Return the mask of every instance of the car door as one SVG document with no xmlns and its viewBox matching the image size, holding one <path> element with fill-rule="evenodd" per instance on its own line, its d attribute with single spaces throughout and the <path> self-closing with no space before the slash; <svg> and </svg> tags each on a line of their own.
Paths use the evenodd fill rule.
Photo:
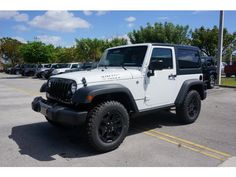
<svg viewBox="0 0 236 177">
<path fill-rule="evenodd" d="M 159 47 L 153 46 L 152 51 L 150 58 L 150 62 L 157 60 L 162 63 L 163 68 L 160 70 L 154 70 L 154 75 L 149 77 L 147 75 L 146 89 L 145 104 L 148 106 L 156 107 L 168 105 L 174 103 L 174 94 L 176 87 L 175 88 L 176 80 L 176 65 L 175 58 L 174 47 L 162 46 L 164 47 Z"/>
</svg>

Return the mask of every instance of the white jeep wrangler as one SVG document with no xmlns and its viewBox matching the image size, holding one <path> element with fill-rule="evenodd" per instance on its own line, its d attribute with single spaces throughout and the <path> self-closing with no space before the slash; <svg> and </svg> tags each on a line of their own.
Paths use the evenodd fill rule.
<svg viewBox="0 0 236 177">
<path fill-rule="evenodd" d="M 84 123 L 86 124 L 88 137 L 92 145 L 99 151 L 104 152 L 112 150 L 118 147 L 125 138 L 129 128 L 129 119 L 131 115 L 154 110 L 176 107 L 177 116 L 182 123 L 192 123 L 197 119 L 201 108 L 201 100 L 206 99 L 206 92 L 203 80 L 199 51 L 198 47 L 166 44 L 149 44 L 140 44 L 121 46 L 107 49 L 104 53 L 99 63 L 97 68 L 90 71 L 81 71 L 63 74 L 51 77 L 40 89 L 41 92 L 46 92 L 46 100 L 41 97 L 36 97 L 32 103 L 32 109 L 43 114 L 49 122 L 54 125 L 70 124 L 74 125 Z"/>
</svg>

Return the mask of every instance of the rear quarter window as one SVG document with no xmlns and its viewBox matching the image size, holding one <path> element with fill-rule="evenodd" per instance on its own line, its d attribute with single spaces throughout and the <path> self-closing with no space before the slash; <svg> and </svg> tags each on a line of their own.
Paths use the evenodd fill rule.
<svg viewBox="0 0 236 177">
<path fill-rule="evenodd" d="M 180 69 L 182 69 L 197 68 L 201 67 L 201 63 L 199 51 L 195 50 L 179 49 L 178 52 L 177 56 L 178 60 L 178 64 Z"/>
</svg>

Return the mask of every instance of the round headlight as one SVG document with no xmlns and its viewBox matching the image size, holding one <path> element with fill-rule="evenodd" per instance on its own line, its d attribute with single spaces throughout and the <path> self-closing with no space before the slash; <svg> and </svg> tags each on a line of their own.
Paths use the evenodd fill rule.
<svg viewBox="0 0 236 177">
<path fill-rule="evenodd" d="M 51 86 L 51 81 L 49 79 L 48 84 L 49 89 Z"/>
<path fill-rule="evenodd" d="M 77 85 L 74 81 L 71 85 L 71 92 L 74 94 L 77 89 Z"/>
</svg>

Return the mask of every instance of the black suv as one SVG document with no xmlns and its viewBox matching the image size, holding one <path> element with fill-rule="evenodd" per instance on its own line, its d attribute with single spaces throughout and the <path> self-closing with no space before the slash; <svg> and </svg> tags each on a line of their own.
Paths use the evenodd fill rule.
<svg viewBox="0 0 236 177">
<path fill-rule="evenodd" d="M 214 58 L 213 57 L 205 56 L 203 57 L 201 57 L 202 66 L 203 78 L 204 81 L 208 89 L 212 89 L 215 85 L 216 80 L 217 76 L 217 69 Z"/>
<path fill-rule="evenodd" d="M 37 65 L 35 64 L 25 64 L 23 69 L 22 70 L 21 75 L 24 76 L 34 76 L 36 72 L 37 68 Z"/>
<path fill-rule="evenodd" d="M 15 74 L 18 75 L 22 73 L 22 68 L 24 68 L 24 64 L 17 64 L 16 66 L 11 69 L 11 74 Z"/>
</svg>

